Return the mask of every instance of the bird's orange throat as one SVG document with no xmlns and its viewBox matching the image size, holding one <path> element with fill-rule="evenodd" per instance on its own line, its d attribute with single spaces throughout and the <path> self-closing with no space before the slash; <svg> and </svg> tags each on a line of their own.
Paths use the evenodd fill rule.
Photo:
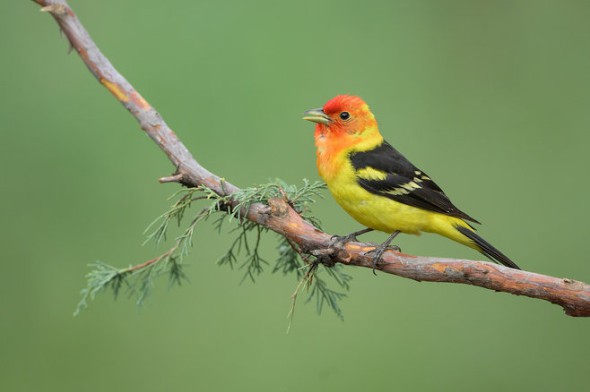
<svg viewBox="0 0 590 392">
<path fill-rule="evenodd" d="M 329 182 L 336 177 L 339 172 L 344 169 L 343 165 L 349 165 L 348 156 L 351 152 L 365 151 L 370 150 L 381 144 L 383 139 L 378 129 L 375 121 L 372 126 L 364 127 L 358 132 L 352 132 L 345 128 L 334 124 L 329 125 L 317 124 L 315 132 L 315 139 L 318 171 L 321 177 L 327 182 Z"/>
</svg>

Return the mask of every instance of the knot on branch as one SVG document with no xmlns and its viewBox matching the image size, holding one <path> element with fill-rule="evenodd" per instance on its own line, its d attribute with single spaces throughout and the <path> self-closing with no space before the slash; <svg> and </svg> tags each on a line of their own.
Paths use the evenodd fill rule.
<svg viewBox="0 0 590 392">
<path fill-rule="evenodd" d="M 278 198 L 271 198 L 268 200 L 268 204 L 270 208 L 270 214 L 277 218 L 281 218 L 287 216 L 289 212 L 289 207 L 287 203 L 284 199 Z"/>
</svg>

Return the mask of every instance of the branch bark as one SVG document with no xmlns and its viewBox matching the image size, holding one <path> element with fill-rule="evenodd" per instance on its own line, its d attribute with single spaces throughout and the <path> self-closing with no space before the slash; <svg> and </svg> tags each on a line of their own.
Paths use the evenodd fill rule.
<svg viewBox="0 0 590 392">
<path fill-rule="evenodd" d="M 167 156 L 176 169 L 173 175 L 161 178 L 160 182 L 175 182 L 191 187 L 203 185 L 223 196 L 230 195 L 240 189 L 201 166 L 158 113 L 113 66 L 99 49 L 65 0 L 33 0 L 41 6 L 41 10 L 52 15 L 69 41 L 71 48 L 75 49 L 92 74 L 137 120 L 142 128 Z M 377 268 L 383 272 L 419 281 L 459 283 L 477 286 L 492 290 L 541 299 L 562 306 L 567 315 L 578 317 L 590 317 L 590 285 L 582 282 L 513 269 L 487 262 L 414 256 L 389 250 L 383 257 L 383 263 Z M 319 230 L 305 220 L 282 199 L 271 199 L 269 205 L 253 204 L 245 217 L 250 220 L 266 227 L 284 236 L 301 247 L 305 252 L 318 257 L 330 258 L 332 262 L 353 266 L 372 268 L 372 258 L 366 254 L 376 246 L 368 243 L 350 242 L 343 245 L 334 244 L 330 235 Z"/>
</svg>

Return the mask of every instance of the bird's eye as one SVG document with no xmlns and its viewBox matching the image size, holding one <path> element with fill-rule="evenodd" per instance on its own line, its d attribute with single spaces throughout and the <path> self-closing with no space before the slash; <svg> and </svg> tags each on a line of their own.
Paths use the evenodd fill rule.
<svg viewBox="0 0 590 392">
<path fill-rule="evenodd" d="M 348 120 L 350 117 L 350 113 L 345 111 L 343 112 L 341 112 L 339 116 L 342 120 Z"/>
</svg>

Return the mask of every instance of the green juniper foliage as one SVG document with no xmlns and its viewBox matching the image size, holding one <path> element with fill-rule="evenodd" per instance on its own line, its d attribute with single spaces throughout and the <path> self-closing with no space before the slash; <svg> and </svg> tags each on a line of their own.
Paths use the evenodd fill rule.
<svg viewBox="0 0 590 392">
<path fill-rule="evenodd" d="M 81 291 L 82 298 L 76 309 L 75 314 L 86 308 L 98 293 L 110 289 L 116 298 L 124 286 L 130 297 L 134 297 L 138 305 L 142 304 L 150 292 L 156 277 L 167 274 L 171 285 L 179 285 L 188 279 L 183 270 L 186 257 L 192 249 L 196 225 L 214 215 L 218 216 L 213 225 L 221 233 L 225 222 L 237 225 L 229 232 L 236 235 L 225 254 L 218 260 L 218 264 L 225 265 L 244 271 L 243 280 L 255 280 L 270 263 L 261 257 L 259 247 L 262 238 L 269 230 L 243 217 L 253 203 L 267 203 L 270 198 L 283 198 L 308 221 L 319 227 L 319 221 L 310 215 L 309 208 L 325 186 L 318 182 L 311 183 L 305 179 L 302 188 L 287 184 L 278 179 L 272 182 L 255 187 L 246 188 L 227 196 L 221 196 L 205 186 L 181 190 L 170 197 L 175 200 L 169 210 L 156 219 L 146 230 L 147 236 L 146 243 L 151 241 L 158 245 L 165 241 L 171 224 L 181 226 L 195 204 L 203 204 L 179 236 L 174 239 L 174 245 L 160 256 L 141 264 L 124 268 L 118 268 L 99 262 L 89 265 L 94 269 L 86 275 L 88 286 Z M 346 294 L 330 288 L 327 282 L 319 276 L 319 266 L 341 289 L 348 290 L 350 277 L 344 273 L 339 265 L 327 266 L 312 257 L 301 252 L 298 246 L 279 235 L 278 254 L 271 271 L 295 276 L 300 281 L 293 296 L 293 307 L 301 286 L 305 286 L 310 294 L 306 302 L 315 301 L 318 313 L 327 305 L 342 319 L 342 313 L 338 303 Z"/>
</svg>

